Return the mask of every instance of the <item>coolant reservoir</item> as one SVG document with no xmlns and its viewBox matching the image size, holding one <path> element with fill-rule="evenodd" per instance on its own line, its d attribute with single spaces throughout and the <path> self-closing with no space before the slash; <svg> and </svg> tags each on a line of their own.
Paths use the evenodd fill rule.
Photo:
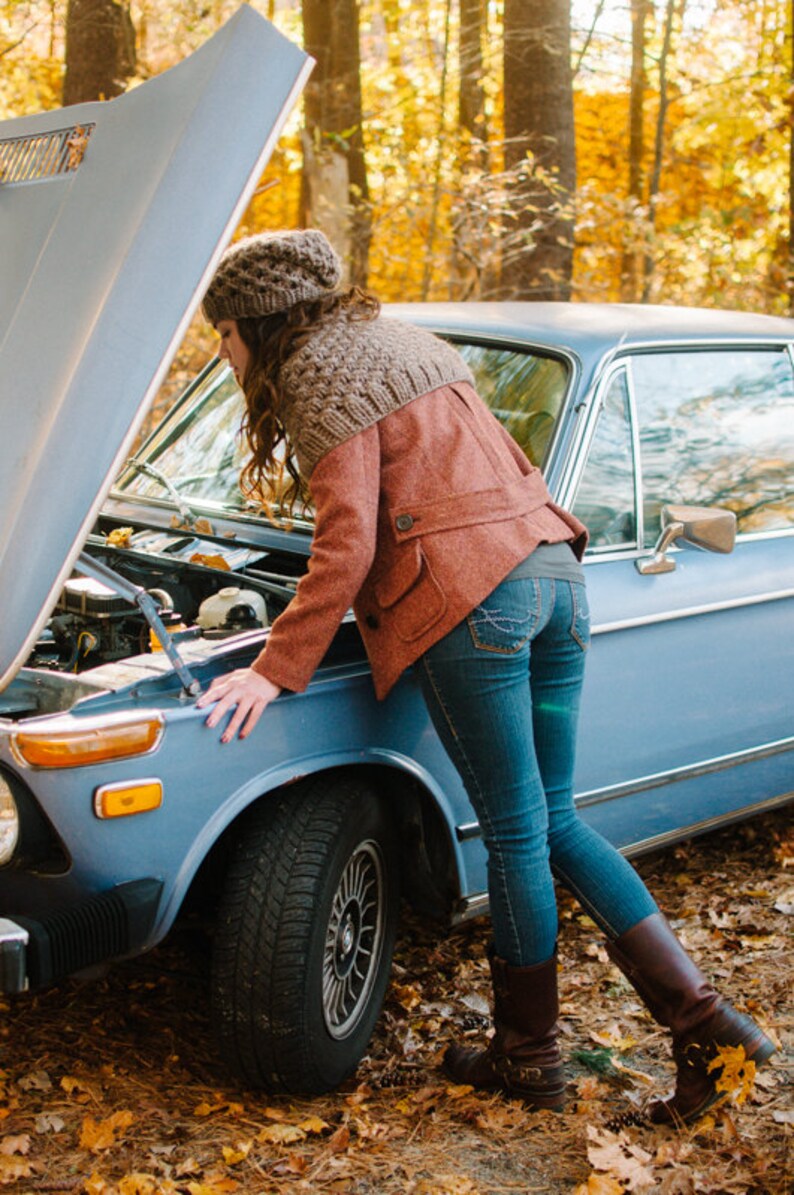
<svg viewBox="0 0 794 1195">
<path fill-rule="evenodd" d="M 229 612 L 238 606 L 249 607 L 253 610 L 256 622 L 263 626 L 267 625 L 265 601 L 261 594 L 251 590 L 234 587 L 225 587 L 203 601 L 200 606 L 196 622 L 204 630 L 218 629 L 226 626 Z"/>
</svg>

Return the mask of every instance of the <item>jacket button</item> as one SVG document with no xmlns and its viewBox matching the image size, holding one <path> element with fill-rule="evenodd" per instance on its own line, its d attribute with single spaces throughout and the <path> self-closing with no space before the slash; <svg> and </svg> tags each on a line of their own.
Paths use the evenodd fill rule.
<svg viewBox="0 0 794 1195">
<path fill-rule="evenodd" d="M 396 521 L 396 526 L 399 531 L 408 531 L 414 526 L 414 518 L 409 514 L 402 514 L 397 516 Z"/>
<path fill-rule="evenodd" d="M 379 628 L 379 621 L 376 616 L 370 613 L 365 616 L 365 623 L 367 627 L 374 630 Z"/>
</svg>

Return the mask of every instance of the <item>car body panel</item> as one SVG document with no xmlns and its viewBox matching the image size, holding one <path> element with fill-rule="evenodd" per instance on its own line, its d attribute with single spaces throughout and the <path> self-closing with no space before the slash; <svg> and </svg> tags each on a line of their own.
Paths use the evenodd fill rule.
<svg viewBox="0 0 794 1195">
<path fill-rule="evenodd" d="M 454 921 L 486 909 L 486 855 L 479 828 L 460 779 L 432 729 L 411 669 L 381 704 L 375 700 L 361 639 L 349 616 L 305 694 L 285 694 L 270 705 L 250 739 L 224 745 L 209 731 L 162 654 L 145 652 L 105 661 L 74 676 L 24 668 L 0 699 L 0 773 L 25 786 L 61 841 L 66 863 L 59 873 L 43 874 L 34 868 L 0 866 L 0 908 L 10 914 L 41 915 L 147 875 L 163 883 L 153 926 L 136 948 L 148 947 L 165 935 L 203 863 L 247 808 L 309 775 L 362 769 L 388 787 L 396 815 L 411 804 L 417 791 L 436 814 L 448 870 L 448 913 Z M 769 533 L 740 535 L 732 555 L 671 548 L 672 572 L 641 576 L 635 565 L 654 556 L 649 545 L 588 552 L 586 567 L 594 631 L 585 683 L 575 786 L 583 817 L 629 854 L 788 800 L 794 784 L 791 721 L 794 640 L 789 631 L 794 600 L 794 530 Z M 608 379 L 637 353 L 659 352 L 671 345 L 690 348 L 793 345 L 794 322 L 740 314 L 577 304 L 409 304 L 388 310 L 468 345 L 532 351 L 564 360 L 570 373 L 545 472 L 556 499 L 575 504 Z M 275 526 L 256 512 L 190 500 L 208 530 L 174 529 L 175 503 L 161 486 L 135 494 L 127 470 L 108 496 L 86 549 L 131 577 L 150 566 L 155 577 L 170 568 L 216 590 L 230 575 L 190 563 L 194 551 L 253 557 L 266 571 L 275 559 L 306 567 L 311 525 Z M 38 769 L 25 765 L 14 743 L 17 729 L 108 724 L 113 717 L 162 714 L 165 730 L 158 749 L 138 757 L 82 767 Z M 251 663 L 269 633 L 265 627 L 215 641 L 199 635 L 178 643 L 182 657 L 203 686 L 219 673 Z M 133 817 L 102 820 L 93 813 L 94 792 L 105 784 L 154 778 L 164 782 L 162 807 Z M 107 548 L 106 529 L 129 523 L 153 540 L 116 551 Z M 138 453 L 145 460 L 157 431 Z"/>
<path fill-rule="evenodd" d="M 20 177 L 4 175 L 0 252 L 4 265 L 0 304 L 0 471 L 4 516 L 0 530 L 0 581 L 4 628 L 0 649 L 0 690 L 24 660 L 78 552 L 217 261 L 238 220 L 310 68 L 309 58 L 246 5 L 219 32 L 187 61 L 117 99 L 5 122 L 0 130 L 0 152 L 23 146 L 41 165 Z M 79 160 L 53 167 L 47 146 L 65 130 L 74 143 L 87 136 Z"/>
</svg>

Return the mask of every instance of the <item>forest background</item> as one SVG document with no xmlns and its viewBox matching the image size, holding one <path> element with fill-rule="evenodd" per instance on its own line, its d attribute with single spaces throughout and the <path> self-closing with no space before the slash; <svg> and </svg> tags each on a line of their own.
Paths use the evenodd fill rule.
<svg viewBox="0 0 794 1195">
<path fill-rule="evenodd" d="M 254 0 L 254 6 L 318 59 L 312 79 L 241 224 L 240 233 L 310 224 L 324 228 L 345 258 L 350 280 L 371 286 L 385 300 L 512 298 L 647 301 L 790 312 L 794 301 L 792 254 L 792 0 L 301 0 Z M 175 64 L 207 38 L 239 5 L 233 0 L 0 0 L 0 118 L 118 94 Z M 212 185 L 211 149 L 208 145 L 207 187 Z"/>
</svg>

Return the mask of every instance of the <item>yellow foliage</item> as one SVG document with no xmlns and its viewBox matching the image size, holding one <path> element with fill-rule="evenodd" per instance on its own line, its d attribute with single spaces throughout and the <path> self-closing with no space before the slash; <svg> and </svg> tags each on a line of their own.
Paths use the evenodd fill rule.
<svg viewBox="0 0 794 1195">
<path fill-rule="evenodd" d="M 734 1102 L 741 1106 L 752 1092 L 755 1080 L 756 1066 L 753 1060 L 746 1057 L 744 1047 L 740 1045 L 736 1047 L 726 1046 L 720 1047 L 717 1054 L 708 1064 L 708 1071 L 720 1070 L 720 1074 L 715 1080 L 715 1087 L 718 1092 L 728 1094 Z"/>
</svg>

